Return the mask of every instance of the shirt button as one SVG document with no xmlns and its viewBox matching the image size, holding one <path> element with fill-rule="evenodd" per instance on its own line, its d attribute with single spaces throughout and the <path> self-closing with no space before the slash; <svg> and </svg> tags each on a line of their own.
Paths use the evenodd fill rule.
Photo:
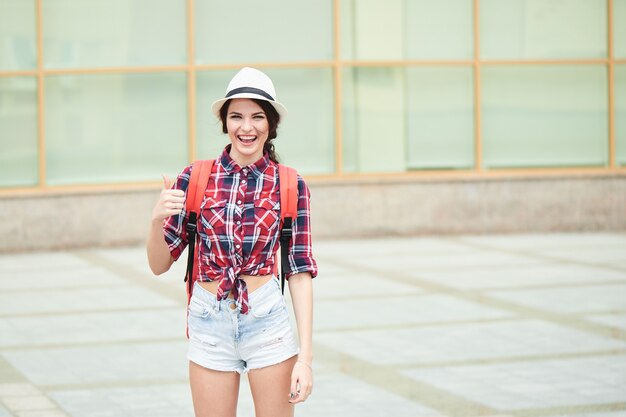
<svg viewBox="0 0 626 417">
<path fill-rule="evenodd" d="M 242 203 L 241 199 L 240 201 L 239 199 L 237 202 L 238 205 L 241 205 Z"/>
<path fill-rule="evenodd" d="M 236 248 L 239 249 L 240 249 L 240 245 L 238 244 L 236 244 Z"/>
<path fill-rule="evenodd" d="M 246 184 L 246 180 L 242 180 L 242 182 L 241 180 L 242 184 Z"/>
<path fill-rule="evenodd" d="M 241 221 L 237 220 L 239 221 L 236 221 L 236 224 L 239 225 L 241 224 Z"/>
</svg>

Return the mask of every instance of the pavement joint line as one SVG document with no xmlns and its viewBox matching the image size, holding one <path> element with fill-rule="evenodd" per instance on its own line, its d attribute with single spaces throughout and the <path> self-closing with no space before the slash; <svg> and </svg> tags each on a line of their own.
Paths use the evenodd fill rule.
<svg viewBox="0 0 626 417">
<path fill-rule="evenodd" d="M 579 405 L 572 405 L 552 407 L 535 408 L 511 410 L 504 410 L 504 412 L 515 417 L 546 417 L 560 415 L 573 415 L 587 413 L 593 413 L 617 411 L 621 411 L 626 410 L 626 402 L 616 402 L 614 403 L 602 403 Z"/>
<path fill-rule="evenodd" d="M 61 391 L 76 391 L 119 388 L 139 388 L 166 385 L 178 385 L 182 384 L 187 385 L 190 383 L 188 378 L 160 378 L 156 379 L 141 379 L 129 381 L 130 380 L 99 382 L 82 382 L 74 384 L 43 384 L 38 387 L 46 392 Z"/>
<path fill-rule="evenodd" d="M 400 370 L 403 369 L 422 369 L 451 367 L 505 364 L 517 362 L 538 362 L 550 360 L 569 359 L 579 359 L 601 357 L 621 356 L 626 354 L 626 348 L 581 352 L 562 352 L 547 354 L 534 355 L 512 356 L 492 358 L 462 359 L 458 360 L 421 363 L 408 363 L 388 365 L 391 368 Z"/>
<path fill-rule="evenodd" d="M 507 254 L 522 256 L 561 263 L 571 264 L 621 272 L 626 272 L 626 267 L 617 266 L 605 263 L 599 263 L 583 261 L 572 259 L 564 258 L 557 255 L 547 255 L 529 250 L 504 248 L 499 246 L 492 246 L 482 243 L 468 241 L 463 237 L 445 237 L 444 240 L 457 243 L 481 250 L 491 252 L 495 251 Z"/>
<path fill-rule="evenodd" d="M 15 351 L 20 352 L 46 350 L 60 350 L 96 347 L 101 348 L 124 346 L 135 346 L 172 343 L 186 343 L 187 340 L 184 334 L 184 327 L 180 337 L 152 338 L 153 339 L 130 339 L 91 341 L 79 342 L 66 342 L 58 344 L 52 343 L 37 345 L 25 345 L 1 346 L 0 349 L 3 352 L 10 352 Z"/>
<path fill-rule="evenodd" d="M 478 417 L 499 414 L 499 410 L 494 409 L 485 405 L 471 400 L 454 393 L 414 379 L 404 375 L 388 367 L 371 363 L 337 351 L 324 344 L 314 343 L 314 350 L 318 358 L 322 358 L 326 366 L 332 367 L 337 371 L 358 379 L 373 386 L 395 394 L 424 406 L 434 409 L 449 417 L 466 417 L 470 415 Z"/>
<path fill-rule="evenodd" d="M 419 322 L 396 324 L 388 324 L 360 326 L 342 327 L 334 328 L 314 329 L 314 333 L 337 333 L 352 332 L 356 331 L 361 332 L 367 332 L 371 331 L 376 332 L 383 330 L 398 329 L 409 329 L 456 326 L 461 325 L 507 322 L 527 321 L 527 317 L 515 316 L 511 316 L 507 317 L 496 318 L 474 319 L 441 321 Z"/>
<path fill-rule="evenodd" d="M 470 292 L 482 292 L 505 291 L 517 291 L 549 289 L 561 289 L 565 286 L 568 287 L 581 288 L 597 286 L 623 285 L 626 284 L 626 279 L 618 279 L 614 280 L 610 280 L 589 282 L 566 282 L 545 284 L 529 285 L 506 287 L 480 287 L 466 288 Z"/>
<path fill-rule="evenodd" d="M 56 316 L 60 317 L 65 316 L 88 315 L 92 314 L 121 313 L 127 312 L 128 313 L 146 311 L 146 312 L 153 311 L 161 311 L 167 309 L 181 308 L 175 305 L 167 305 L 165 306 L 143 307 L 111 308 L 96 309 L 82 310 L 72 310 L 31 312 L 0 314 L 0 319 L 30 318 L 43 317 L 49 317 Z"/>
<path fill-rule="evenodd" d="M 60 292 L 64 290 L 86 289 L 109 288 L 127 287 L 128 285 L 124 283 L 120 283 L 118 284 L 91 284 L 63 285 L 58 286 L 54 287 L 41 287 L 19 288 L 13 288 L 5 289 L 0 287 L 3 294 L 8 293 L 14 293 L 18 294 L 23 293 L 49 292 L 53 291 L 56 292 Z"/>
<path fill-rule="evenodd" d="M 559 313 L 551 312 L 537 308 L 519 304 L 506 300 L 499 299 L 486 294 L 471 292 L 440 284 L 427 279 L 409 276 L 401 272 L 390 273 L 385 270 L 361 266 L 357 263 L 342 259 L 334 258 L 335 263 L 353 268 L 353 270 L 366 270 L 370 273 L 375 273 L 390 280 L 412 285 L 424 289 L 449 295 L 467 301 L 510 312 L 514 314 L 547 321 L 608 338 L 626 341 L 626 330 L 581 319 L 577 317 Z"/>
</svg>

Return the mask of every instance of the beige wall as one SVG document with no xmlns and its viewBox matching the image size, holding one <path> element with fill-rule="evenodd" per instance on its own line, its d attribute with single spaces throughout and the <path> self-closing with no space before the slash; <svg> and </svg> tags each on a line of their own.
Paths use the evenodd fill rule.
<svg viewBox="0 0 626 417">
<path fill-rule="evenodd" d="M 362 235 L 378 236 L 395 235 L 572 231 L 626 231 L 626 176 L 610 176 L 518 179 L 458 180 L 362 180 L 357 183 L 311 182 L 314 237 L 352 237 Z M 144 241 L 152 208 L 158 196 L 158 189 L 138 191 L 96 192 L 52 195 L 0 197 L 0 252 L 24 250 L 129 244 Z"/>
</svg>

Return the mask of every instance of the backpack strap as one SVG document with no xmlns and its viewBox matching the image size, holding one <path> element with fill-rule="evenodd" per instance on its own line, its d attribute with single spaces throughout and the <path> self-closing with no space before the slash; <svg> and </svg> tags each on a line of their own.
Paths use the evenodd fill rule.
<svg viewBox="0 0 626 417">
<path fill-rule="evenodd" d="M 291 241 L 293 224 L 297 216 L 298 192 L 298 185 L 297 170 L 279 163 L 280 202 L 281 214 L 280 245 L 281 251 L 281 269 L 280 273 L 281 279 L 281 290 L 284 295 L 286 272 L 290 270 L 288 255 Z"/>
<path fill-rule="evenodd" d="M 198 270 L 195 254 L 197 227 L 197 222 L 199 217 L 200 209 L 207 188 L 210 175 L 214 164 L 214 160 L 199 160 L 193 164 L 186 197 L 185 208 L 187 214 L 186 233 L 187 231 L 188 251 L 187 268 L 184 280 L 187 284 L 187 299 L 188 305 L 190 300 L 194 282 L 197 280 Z"/>
</svg>

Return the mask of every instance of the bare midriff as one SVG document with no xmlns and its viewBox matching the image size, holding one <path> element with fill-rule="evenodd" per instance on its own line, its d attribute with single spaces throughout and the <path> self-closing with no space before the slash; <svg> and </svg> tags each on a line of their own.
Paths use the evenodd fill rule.
<svg viewBox="0 0 626 417">
<path fill-rule="evenodd" d="M 270 275 L 256 276 L 244 275 L 240 275 L 240 278 L 244 280 L 246 283 L 248 294 L 253 292 L 260 287 L 266 283 L 271 279 L 273 275 L 269 274 Z M 208 282 L 197 282 L 201 287 L 214 294 L 218 293 L 216 292 L 219 285 L 219 281 L 212 281 Z M 233 292 L 231 291 L 228 296 L 228 298 L 233 298 Z"/>
</svg>

